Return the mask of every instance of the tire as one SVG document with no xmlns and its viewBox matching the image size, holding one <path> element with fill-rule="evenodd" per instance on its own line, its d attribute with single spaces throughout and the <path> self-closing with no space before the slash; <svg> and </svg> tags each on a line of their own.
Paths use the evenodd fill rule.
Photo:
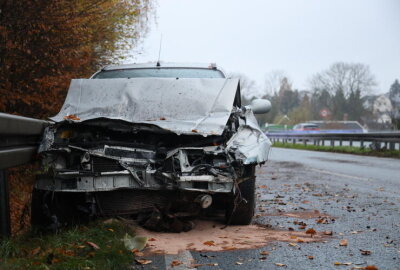
<svg viewBox="0 0 400 270">
<path fill-rule="evenodd" d="M 31 223 L 32 227 L 39 230 L 52 231 L 56 231 L 63 226 L 89 221 L 91 218 L 88 214 L 78 211 L 76 205 L 84 203 L 84 194 L 64 193 L 51 193 L 53 192 L 34 189 L 32 193 L 31 210 Z"/>
<path fill-rule="evenodd" d="M 234 207 L 235 196 L 231 197 L 228 203 L 226 210 L 226 223 L 232 225 L 249 225 L 253 218 L 255 210 L 255 166 L 251 166 L 247 168 L 248 170 L 246 177 L 251 178 L 239 184 L 240 193 L 243 200 L 237 204 L 236 209 Z"/>
<path fill-rule="evenodd" d="M 46 226 L 49 222 L 49 219 L 44 210 L 44 206 L 45 192 L 35 189 L 34 188 L 32 192 L 31 205 L 31 223 L 32 227 L 38 228 Z"/>
</svg>

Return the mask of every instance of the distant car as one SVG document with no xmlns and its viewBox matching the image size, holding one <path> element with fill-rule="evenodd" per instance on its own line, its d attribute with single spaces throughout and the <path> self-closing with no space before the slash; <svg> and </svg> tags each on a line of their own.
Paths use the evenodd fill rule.
<svg viewBox="0 0 400 270">
<path fill-rule="evenodd" d="M 194 214 L 215 204 L 226 211 L 227 221 L 232 224 L 249 224 L 253 216 L 255 204 L 255 167 L 267 160 L 271 142 L 260 129 L 253 113 L 266 113 L 270 106 L 269 100 L 255 99 L 250 106 L 242 106 L 239 80 L 226 78 L 223 72 L 214 66 L 183 65 L 153 63 L 104 67 L 89 79 L 73 79 L 64 104 L 59 114 L 50 119 L 55 123 L 46 129 L 39 151 L 42 161 L 42 169 L 37 178 L 32 199 L 32 224 L 39 225 L 66 223 L 75 218 L 117 215 L 129 215 L 154 209 L 185 209 L 185 213 Z"/>
<path fill-rule="evenodd" d="M 302 123 L 295 125 L 293 128 L 294 131 L 315 131 L 320 130 L 319 126 L 317 124 L 311 123 Z"/>
</svg>

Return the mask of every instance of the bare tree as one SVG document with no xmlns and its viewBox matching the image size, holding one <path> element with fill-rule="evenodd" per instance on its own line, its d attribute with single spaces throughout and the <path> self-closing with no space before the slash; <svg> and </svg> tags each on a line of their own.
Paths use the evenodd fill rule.
<svg viewBox="0 0 400 270">
<path fill-rule="evenodd" d="M 229 76 L 228 77 L 234 78 L 238 78 L 240 81 L 241 95 L 246 98 L 244 99 L 250 100 L 261 95 L 259 90 L 258 89 L 255 81 L 249 78 L 249 77 L 242 73 L 231 73 L 227 75 Z"/>
<path fill-rule="evenodd" d="M 265 84 L 264 88 L 267 95 L 272 95 L 277 92 L 278 92 L 281 86 L 284 79 L 286 78 L 288 82 L 288 84 L 292 84 L 291 80 L 289 79 L 285 71 L 281 70 L 275 70 L 268 72 L 265 76 Z"/>
<path fill-rule="evenodd" d="M 342 91 L 346 97 L 349 97 L 351 93 L 359 92 L 363 95 L 371 92 L 376 85 L 375 77 L 370 71 L 369 66 L 359 63 L 352 63 L 338 62 L 331 65 L 328 69 L 318 73 L 313 76 L 310 81 L 310 87 L 315 91 L 321 91 L 325 90 L 332 94 Z"/>
</svg>

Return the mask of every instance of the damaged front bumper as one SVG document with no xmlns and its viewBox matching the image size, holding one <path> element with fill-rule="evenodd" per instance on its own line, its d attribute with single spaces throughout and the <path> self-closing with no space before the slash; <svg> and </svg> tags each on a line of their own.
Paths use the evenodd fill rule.
<svg viewBox="0 0 400 270">
<path fill-rule="evenodd" d="M 194 191 L 208 193 L 231 193 L 234 187 L 235 172 L 228 163 L 226 154 L 216 146 L 200 148 L 179 148 L 167 153 L 162 166 L 157 168 L 158 161 L 152 159 L 156 159 L 156 153 L 148 150 L 114 147 L 105 145 L 103 150 L 90 150 L 71 146 L 64 150 L 68 155 L 72 153 L 80 159 L 80 170 L 64 169 L 65 163 L 57 152 L 57 159 L 50 151 L 45 161 L 51 160 L 51 164 L 47 164 L 42 167 L 52 167 L 47 172 L 39 175 L 36 182 L 36 188 L 42 190 L 69 192 L 92 192 L 109 191 L 121 189 L 148 190 L 173 190 Z M 126 151 L 125 156 L 132 156 L 123 158 L 109 154 L 116 153 L 121 154 L 122 150 Z M 200 159 L 206 159 L 211 160 L 210 164 L 198 164 Z"/>
</svg>

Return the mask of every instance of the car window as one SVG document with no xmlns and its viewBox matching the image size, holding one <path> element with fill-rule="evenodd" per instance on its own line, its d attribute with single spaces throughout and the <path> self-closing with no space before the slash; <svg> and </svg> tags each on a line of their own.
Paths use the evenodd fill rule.
<svg viewBox="0 0 400 270">
<path fill-rule="evenodd" d="M 222 72 L 218 70 L 214 69 L 198 68 L 136 68 L 134 69 L 108 70 L 104 70 L 96 74 L 93 78 L 96 79 L 124 78 L 134 78 L 153 77 L 176 78 L 225 78 Z"/>
</svg>

